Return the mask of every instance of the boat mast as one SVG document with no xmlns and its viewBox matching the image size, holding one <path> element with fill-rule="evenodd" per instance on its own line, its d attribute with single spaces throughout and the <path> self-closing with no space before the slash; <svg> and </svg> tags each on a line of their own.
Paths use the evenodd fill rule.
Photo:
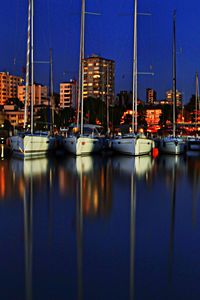
<svg viewBox="0 0 200 300">
<path fill-rule="evenodd" d="M 110 131 L 109 124 L 109 64 L 107 61 L 107 89 L 106 104 L 106 115 L 107 129 L 107 133 L 108 135 Z"/>
<path fill-rule="evenodd" d="M 137 0 L 135 0 L 134 11 L 134 35 L 133 54 L 133 74 L 132 87 L 133 93 L 132 98 L 132 130 L 133 134 L 136 130 L 137 132 L 137 115 L 135 115 L 137 112 Z M 136 125 L 135 123 L 136 120 Z"/>
<path fill-rule="evenodd" d="M 173 16 L 173 90 L 172 92 L 173 96 L 173 135 L 175 138 L 176 132 L 176 11 L 174 11 Z"/>
<path fill-rule="evenodd" d="M 81 98 L 81 136 L 83 133 L 83 114 L 84 116 L 83 108 L 84 110 L 83 104 L 84 100 L 83 99 L 83 92 L 84 74 L 84 61 L 83 63 L 84 57 L 84 44 L 85 26 L 85 0 L 82 0 L 82 4 L 81 21 L 81 39 L 80 52 L 81 60 L 80 64 L 81 68 L 81 94 L 80 92 Z"/>
<path fill-rule="evenodd" d="M 34 21 L 34 0 L 31 0 L 31 134 L 33 134 L 33 110 L 34 92 L 34 46 L 34 27 L 33 29 Z"/>
<path fill-rule="evenodd" d="M 29 93 L 29 78 L 30 60 L 30 27 L 31 9 L 31 4 L 30 0 L 28 2 L 28 22 L 27 39 L 27 47 L 26 64 L 26 77 L 25 90 L 25 94 L 24 111 L 24 128 L 26 128 L 27 122 L 27 108 Z"/>
<path fill-rule="evenodd" d="M 83 88 L 84 72 L 83 68 L 84 50 L 84 40 L 85 22 L 85 0 L 82 0 L 81 17 L 81 22 L 80 41 L 80 45 L 79 64 L 79 76 L 78 91 L 78 95 L 77 114 L 77 126 L 79 129 L 79 121 L 80 107 L 80 103 L 81 105 L 81 134 L 83 134 Z"/>
<path fill-rule="evenodd" d="M 49 120 L 48 120 L 51 133 L 52 133 L 53 129 L 52 127 L 54 125 L 54 105 L 53 88 L 53 65 L 52 52 L 52 48 L 50 48 L 50 61 L 49 59 L 50 67 L 50 83 L 49 100 Z M 52 126 L 50 125 L 52 124 Z"/>
</svg>

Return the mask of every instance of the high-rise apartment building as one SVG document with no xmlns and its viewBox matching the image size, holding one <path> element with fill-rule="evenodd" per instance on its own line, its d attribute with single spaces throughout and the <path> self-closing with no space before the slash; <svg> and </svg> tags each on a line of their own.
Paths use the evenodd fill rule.
<svg viewBox="0 0 200 300">
<path fill-rule="evenodd" d="M 113 60 L 109 60 L 96 55 L 87 58 L 83 60 L 84 71 L 83 94 L 83 98 L 85 99 L 89 97 L 91 97 L 98 98 L 107 103 L 107 100 L 109 104 L 113 103 L 114 97 L 114 91 L 115 69 L 115 64 Z"/>
<path fill-rule="evenodd" d="M 166 92 L 166 100 L 169 104 L 173 104 L 173 94 L 172 90 L 170 90 Z M 182 93 L 177 90 L 176 91 L 176 104 L 177 106 L 181 106 L 182 104 Z"/>
<path fill-rule="evenodd" d="M 33 105 L 48 105 L 48 88 L 49 87 L 38 84 L 34 84 L 34 89 L 33 87 L 34 94 L 33 101 Z M 17 91 L 17 96 L 21 102 L 22 100 L 23 104 L 25 100 L 26 89 L 25 85 L 19 85 Z M 29 86 L 29 94 L 27 102 L 27 105 L 31 104 L 30 103 L 31 96 L 32 90 L 31 86 Z"/>
<path fill-rule="evenodd" d="M 22 78 L 17 76 L 11 75 L 7 72 L 0 72 L 0 105 L 4 105 L 7 99 L 8 100 L 10 98 L 16 98 L 17 96 L 17 89 L 18 85 L 22 84 L 23 80 Z"/>
<path fill-rule="evenodd" d="M 151 88 L 147 88 L 146 91 L 146 101 L 148 104 L 152 104 L 156 101 L 157 95 L 155 90 Z"/>
<path fill-rule="evenodd" d="M 77 81 L 73 80 L 68 81 L 70 82 L 66 82 L 60 83 L 60 108 L 76 108 L 77 104 Z"/>
</svg>

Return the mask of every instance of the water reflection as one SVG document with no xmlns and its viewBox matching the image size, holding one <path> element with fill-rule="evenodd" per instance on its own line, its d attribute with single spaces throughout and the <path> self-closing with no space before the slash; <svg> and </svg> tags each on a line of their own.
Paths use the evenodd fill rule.
<svg viewBox="0 0 200 300">
<path fill-rule="evenodd" d="M 198 156 L 196 156 L 196 153 L 192 153 L 191 155 L 187 157 L 187 172 L 190 184 L 192 188 L 192 216 L 193 226 L 195 226 L 197 222 L 197 207 L 198 201 L 200 194 L 200 160 Z"/>
<path fill-rule="evenodd" d="M 135 235 L 136 215 L 136 183 L 135 176 L 134 172 L 132 172 L 131 177 L 131 191 L 130 196 L 131 196 L 130 215 L 130 300 L 136 299 L 135 298 Z"/>
<path fill-rule="evenodd" d="M 26 298 L 27 300 L 31 300 L 32 298 L 32 262 L 33 236 L 32 231 L 33 233 L 33 180 L 32 167 L 30 170 L 29 176 L 29 180 L 25 181 L 24 192 L 24 197 L 23 201 L 24 209 L 24 233 L 25 255 L 25 280 L 26 294 Z"/>
<path fill-rule="evenodd" d="M 88 217 L 103 216 L 109 215 L 112 208 L 112 186 L 111 165 L 110 160 L 105 160 L 99 156 L 94 156 L 92 157 L 86 156 L 82 157 L 76 157 L 78 158 L 71 157 L 65 161 L 64 169 L 61 172 L 66 178 L 71 183 L 65 188 L 70 188 L 77 179 L 78 178 L 81 183 L 79 190 L 79 195 L 81 195 L 82 199 L 83 215 Z"/>
<path fill-rule="evenodd" d="M 152 169 L 154 165 L 154 160 L 149 156 L 132 157 L 122 156 L 114 156 L 112 159 L 112 166 L 113 172 L 118 173 L 119 173 L 130 176 L 134 173 L 138 179 L 145 177 L 148 179 L 148 176 Z"/>
<path fill-rule="evenodd" d="M 199 209 L 197 203 L 200 191 L 200 167 L 199 158 L 176 156 L 161 156 L 154 160 L 150 157 L 95 156 L 91 157 L 70 157 L 60 160 L 41 159 L 24 161 L 11 159 L 0 161 L 0 200 L 13 200 L 1 202 L 0 213 L 8 214 L 6 207 L 16 216 L 20 215 L 18 207 L 23 207 L 23 226 L 11 227 L 14 235 L 23 228 L 24 253 L 19 251 L 16 258 L 24 260 L 25 286 L 26 299 L 89 299 L 184 299 L 184 295 L 179 286 L 179 274 L 184 272 L 184 268 L 195 268 L 194 257 L 198 259 L 193 250 L 198 245 L 200 224 L 198 218 Z M 53 296 L 48 289 L 53 283 L 55 292 Z M 5 243 L 1 235 L 2 249 Z M 187 264 L 184 263 L 183 257 L 187 257 Z M 9 207 L 10 201 L 15 204 Z M 186 285 L 187 279 L 182 279 Z M 43 277 L 46 281 L 41 283 Z"/>
<path fill-rule="evenodd" d="M 12 174 L 13 181 L 13 185 L 15 186 L 19 193 L 20 198 L 23 200 L 24 222 L 24 243 L 25 277 L 25 288 L 26 300 L 32 300 L 32 286 L 33 252 L 33 226 L 34 228 L 33 220 L 34 214 L 33 216 L 34 193 L 37 185 L 40 188 L 43 184 L 43 180 L 46 179 L 48 183 L 49 176 L 47 176 L 47 171 L 48 161 L 45 157 L 37 160 L 27 160 L 11 159 L 9 164 L 10 172 L 8 173 Z M 49 168 L 48 174 L 52 174 L 51 173 Z M 48 191 L 51 187 L 50 185 Z"/>
<path fill-rule="evenodd" d="M 170 213 L 171 213 L 170 220 L 170 229 L 169 248 L 169 279 L 170 283 L 172 282 L 173 270 L 173 266 L 174 248 L 174 241 L 175 223 L 175 218 L 176 200 L 176 184 L 178 160 L 174 160 L 174 164 L 171 169 L 171 191 L 170 208 L 171 206 Z"/>
</svg>

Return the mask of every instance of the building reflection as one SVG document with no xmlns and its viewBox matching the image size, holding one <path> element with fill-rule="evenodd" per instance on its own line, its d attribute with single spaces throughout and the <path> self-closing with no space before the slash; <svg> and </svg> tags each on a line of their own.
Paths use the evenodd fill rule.
<svg viewBox="0 0 200 300">
<path fill-rule="evenodd" d="M 198 151 L 197 153 L 191 154 L 191 155 L 187 157 L 187 173 L 190 185 L 191 185 L 192 189 L 192 221 L 194 227 L 196 225 L 197 215 L 197 207 L 200 190 L 200 161 L 198 156 L 195 155 L 199 155 Z"/>
<path fill-rule="evenodd" d="M 46 193 L 44 188 L 48 181 L 49 185 L 48 189 L 52 190 L 54 186 L 53 177 L 55 178 L 55 176 L 52 176 L 52 172 L 55 170 L 49 166 L 50 161 L 46 158 L 42 158 L 33 160 L 23 160 L 11 158 L 9 159 L 5 159 L 0 162 L 0 200 L 4 201 L 7 199 L 13 200 L 19 199 L 23 202 L 24 192 L 24 186 L 26 179 L 30 177 L 30 174 L 32 174 L 34 184 L 36 184 L 38 189 L 40 189 L 41 193 Z M 46 177 L 49 180 L 45 180 Z"/>
<path fill-rule="evenodd" d="M 187 173 L 190 181 L 193 187 L 198 190 L 198 187 L 200 187 L 200 162 L 199 157 L 193 156 L 195 155 L 191 156 L 193 155 L 187 157 Z"/>
<path fill-rule="evenodd" d="M 76 157 L 76 167 L 77 173 L 79 177 L 82 182 L 82 190 L 80 191 L 82 194 L 83 216 L 87 216 L 94 217 L 98 215 L 100 216 L 102 215 L 104 216 L 110 213 L 112 206 L 112 182 L 111 169 L 111 165 L 108 160 L 105 164 L 101 158 L 91 157 Z"/>
<path fill-rule="evenodd" d="M 81 191 L 79 189 L 79 194 L 82 193 L 83 215 L 89 217 L 104 216 L 110 213 L 112 206 L 112 183 L 111 168 L 111 164 L 109 160 L 105 160 L 100 156 L 85 156 L 77 157 L 69 156 L 63 163 L 59 168 L 58 172 L 59 182 L 59 189 L 62 195 L 68 195 L 68 198 L 74 198 L 75 193 L 77 196 L 77 181 L 82 180 L 82 184 Z"/>
<path fill-rule="evenodd" d="M 6 181 L 8 178 L 7 173 L 9 172 L 7 172 L 9 164 L 7 160 L 5 160 L 1 162 L 0 169 L 0 199 L 3 200 L 5 199 L 7 193 L 8 196 L 9 192 L 8 187 L 6 185 Z"/>
<path fill-rule="evenodd" d="M 61 164 L 59 164 L 58 169 L 58 178 L 59 190 L 62 196 L 66 196 L 67 193 L 69 196 L 69 198 L 73 198 L 76 188 L 76 176 L 77 178 L 76 171 L 76 157 L 72 156 L 73 155 L 69 155 L 64 159 L 63 159 Z"/>
<path fill-rule="evenodd" d="M 187 167 L 187 166 L 185 158 L 183 155 L 161 155 L 157 158 L 153 173 L 152 178 L 156 178 L 159 177 L 160 179 L 163 178 L 170 190 L 171 186 L 172 173 L 175 166 L 176 169 L 176 177 L 178 181 L 185 173 L 186 175 Z"/>
</svg>

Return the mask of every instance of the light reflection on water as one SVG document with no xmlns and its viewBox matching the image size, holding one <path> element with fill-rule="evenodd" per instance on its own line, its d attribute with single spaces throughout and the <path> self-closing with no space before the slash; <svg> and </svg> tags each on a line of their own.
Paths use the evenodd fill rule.
<svg viewBox="0 0 200 300">
<path fill-rule="evenodd" d="M 200 190 L 200 156 L 161 156 L 154 160 L 150 157 L 103 156 L 85 157 L 70 157 L 55 159 L 19 160 L 12 158 L 0 161 L 0 235 L 1 239 L 0 256 L 1 261 L 0 278 L 0 288 L 3 299 L 199 299 L 200 289 L 198 282 L 200 274 L 199 260 L 200 246 L 199 196 Z M 9 288 L 12 281 L 12 289 Z"/>
</svg>

